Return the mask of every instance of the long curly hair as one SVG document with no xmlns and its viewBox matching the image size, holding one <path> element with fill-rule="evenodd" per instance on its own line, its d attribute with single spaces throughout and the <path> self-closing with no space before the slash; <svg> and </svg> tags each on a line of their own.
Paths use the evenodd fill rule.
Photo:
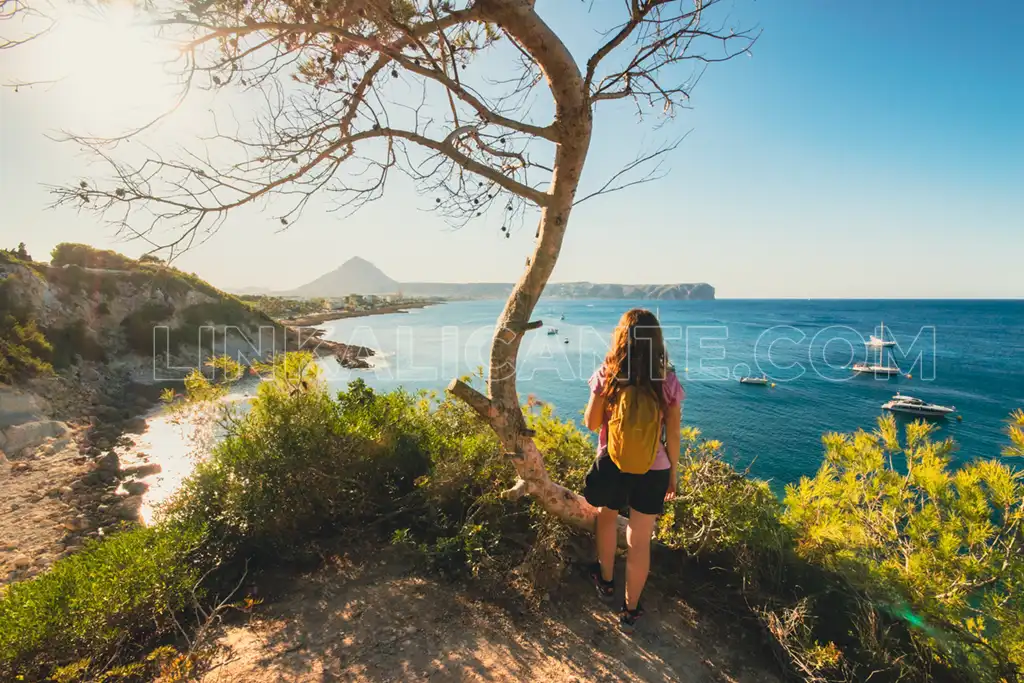
<svg viewBox="0 0 1024 683">
<path fill-rule="evenodd" d="M 624 386 L 636 385 L 653 393 L 664 411 L 667 407 L 664 392 L 664 382 L 668 369 L 668 361 L 660 323 L 653 313 L 646 309 L 636 308 L 624 313 L 613 333 L 611 347 L 604 361 L 605 379 L 601 394 L 610 402 Z"/>
</svg>

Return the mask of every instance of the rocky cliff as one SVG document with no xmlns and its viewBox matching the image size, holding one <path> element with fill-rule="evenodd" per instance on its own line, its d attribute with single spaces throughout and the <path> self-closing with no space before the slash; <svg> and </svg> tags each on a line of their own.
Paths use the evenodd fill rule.
<svg viewBox="0 0 1024 683">
<path fill-rule="evenodd" d="M 212 354 L 252 359 L 263 358 L 288 347 L 288 330 L 259 311 L 190 274 L 159 263 L 134 261 L 121 256 L 117 263 L 101 262 L 104 268 L 56 261 L 52 264 L 19 261 L 7 255 L 0 255 L 0 320 L 6 320 L 0 331 L 6 338 L 7 365 L 17 364 L 19 359 L 10 351 L 19 334 L 31 324 L 45 340 L 21 345 L 57 370 L 91 362 L 131 367 L 135 381 L 148 383 L 183 377 L 190 368 L 199 367 Z M 0 381 L 13 381 L 18 370 L 9 368 Z"/>
</svg>

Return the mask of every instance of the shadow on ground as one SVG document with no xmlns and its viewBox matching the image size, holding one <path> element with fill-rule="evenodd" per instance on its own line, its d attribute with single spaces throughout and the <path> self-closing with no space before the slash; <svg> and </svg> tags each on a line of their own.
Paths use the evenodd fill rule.
<svg viewBox="0 0 1024 683">
<path fill-rule="evenodd" d="M 646 621 L 632 638 L 618 632 L 616 613 L 598 599 L 582 578 L 568 581 L 544 610 L 532 613 L 484 595 L 469 595 L 463 586 L 413 572 L 408 556 L 394 548 L 378 548 L 369 553 L 336 557 L 312 573 L 279 582 L 248 623 L 226 626 L 220 642 L 222 649 L 205 678 L 205 682 L 268 681 L 582 681 L 778 681 L 757 655 L 749 656 L 716 629 L 704 629 L 693 609 L 680 599 L 659 594 L 653 584 L 645 594 Z"/>
</svg>

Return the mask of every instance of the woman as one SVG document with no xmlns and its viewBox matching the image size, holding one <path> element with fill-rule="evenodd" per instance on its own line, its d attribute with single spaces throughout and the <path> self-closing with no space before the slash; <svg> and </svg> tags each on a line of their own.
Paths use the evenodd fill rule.
<svg viewBox="0 0 1024 683">
<path fill-rule="evenodd" d="M 664 511 L 664 501 L 675 494 L 680 443 L 681 405 L 685 394 L 675 374 L 669 367 L 660 325 L 655 315 L 645 309 L 632 309 L 623 315 L 614 332 L 610 352 L 590 380 L 591 395 L 585 413 L 585 423 L 590 430 L 600 430 L 597 459 L 586 477 L 584 496 L 589 503 L 599 509 L 596 538 L 598 561 L 591 566 L 591 576 L 601 597 L 609 601 L 615 596 L 614 564 L 617 541 L 617 518 L 620 510 L 629 507 L 625 597 L 620 617 L 620 627 L 629 634 L 644 611 L 639 600 L 649 572 L 651 540 L 657 515 Z"/>
</svg>

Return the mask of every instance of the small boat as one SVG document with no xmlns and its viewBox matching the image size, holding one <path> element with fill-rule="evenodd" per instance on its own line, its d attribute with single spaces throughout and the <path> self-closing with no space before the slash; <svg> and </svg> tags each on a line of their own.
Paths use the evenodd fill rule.
<svg viewBox="0 0 1024 683">
<path fill-rule="evenodd" d="M 564 340 L 564 344 L 569 344 L 570 342 L 569 338 L 565 338 Z"/>
<path fill-rule="evenodd" d="M 955 407 L 928 403 L 922 399 L 898 393 L 891 399 L 880 407 L 885 410 L 923 417 L 931 417 L 942 418 L 955 411 Z"/>
<path fill-rule="evenodd" d="M 880 363 L 873 363 L 857 362 L 852 367 L 853 372 L 857 374 L 872 374 L 878 376 L 893 376 L 902 374 L 898 367 L 891 365 L 884 365 Z"/>
<path fill-rule="evenodd" d="M 562 313 L 559 319 L 563 321 L 565 320 L 565 317 Z"/>
<path fill-rule="evenodd" d="M 881 323 L 879 336 L 870 335 L 866 345 L 873 348 L 888 348 L 896 345 L 896 341 L 893 339 L 885 339 L 885 334 L 884 321 Z"/>
<path fill-rule="evenodd" d="M 877 376 L 885 376 L 889 377 L 902 374 L 901 370 L 895 365 L 890 365 L 888 360 L 883 361 L 883 347 L 878 347 L 878 357 L 876 362 L 857 362 L 852 367 L 852 371 L 856 374 L 871 374 Z"/>
<path fill-rule="evenodd" d="M 558 333 L 558 328 L 549 328 L 547 331 L 547 335 L 552 336 L 557 335 Z"/>
<path fill-rule="evenodd" d="M 768 384 L 768 379 L 765 374 L 760 377 L 752 377 L 748 376 L 739 378 L 739 382 L 743 384 L 755 385 L 760 386 L 764 386 Z"/>
</svg>

